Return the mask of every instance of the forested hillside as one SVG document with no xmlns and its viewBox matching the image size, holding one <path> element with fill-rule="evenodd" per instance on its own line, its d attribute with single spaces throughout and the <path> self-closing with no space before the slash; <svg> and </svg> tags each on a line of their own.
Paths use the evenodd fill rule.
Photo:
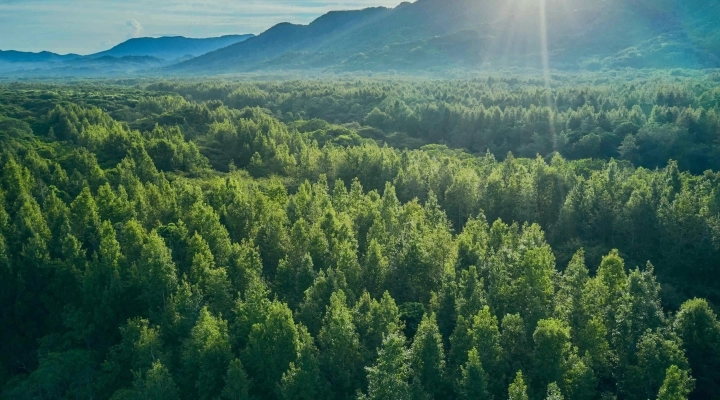
<svg viewBox="0 0 720 400">
<path fill-rule="evenodd" d="M 368 80 L 274 82 L 141 82 L 133 86 L 83 83 L 71 85 L 16 84 L 0 86 L 0 382 L 2 399 L 616 399 L 714 399 L 720 391 L 720 325 L 714 310 L 720 302 L 720 178 L 717 147 L 719 130 L 717 76 L 682 76 L 678 73 L 632 80 L 600 75 L 556 77 L 548 90 L 542 80 L 509 77 L 458 81 Z"/>
<path fill-rule="evenodd" d="M 407 72 L 432 71 L 442 74 L 454 68 L 469 70 L 495 70 L 504 67 L 543 69 L 545 56 L 552 68 L 562 70 L 586 70 L 636 68 L 720 68 L 720 39 L 716 29 L 720 8 L 717 2 L 694 0 L 542 0 L 418 0 L 403 3 L 395 8 L 369 8 L 364 10 L 336 11 L 324 15 L 307 25 L 279 24 L 253 38 L 168 68 L 169 72 L 199 75 L 275 70 L 385 71 L 394 70 Z"/>
</svg>

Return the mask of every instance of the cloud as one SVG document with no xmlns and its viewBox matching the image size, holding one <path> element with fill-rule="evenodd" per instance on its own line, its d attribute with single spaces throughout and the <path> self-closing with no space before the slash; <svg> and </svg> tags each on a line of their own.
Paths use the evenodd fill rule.
<svg viewBox="0 0 720 400">
<path fill-rule="evenodd" d="M 142 34 L 143 30 L 143 26 L 136 19 L 132 18 L 126 22 L 126 25 L 131 28 L 131 32 L 127 35 L 133 38 L 138 37 Z"/>
</svg>

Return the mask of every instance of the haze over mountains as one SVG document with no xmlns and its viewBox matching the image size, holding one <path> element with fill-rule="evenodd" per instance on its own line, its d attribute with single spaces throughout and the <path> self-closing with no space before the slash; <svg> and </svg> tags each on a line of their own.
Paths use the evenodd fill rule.
<svg viewBox="0 0 720 400">
<path fill-rule="evenodd" d="M 250 34 L 244 35 L 228 35 L 220 37 L 203 39 L 189 38 L 179 36 L 171 37 L 149 38 L 135 38 L 124 42 L 108 50 L 88 56 L 90 57 L 98 57 L 109 56 L 114 57 L 139 56 L 148 56 L 170 61 L 188 56 L 195 57 L 241 42 L 254 36 Z"/>
<path fill-rule="evenodd" d="M 715 21 L 720 20 L 720 7 L 717 2 L 666 0 L 657 1 L 641 0 L 575 0 L 546 0 L 546 22 L 541 19 L 540 0 L 420 0 L 414 3 L 404 3 L 394 9 L 377 8 L 358 11 L 329 13 L 306 26 L 281 24 L 252 39 L 185 62 L 170 69 L 192 73 L 200 71 L 227 72 L 251 71 L 263 69 L 326 68 L 337 70 L 411 70 L 456 67 L 467 68 L 490 67 L 542 67 L 543 42 L 541 32 L 546 31 L 550 66 L 559 69 L 638 67 L 675 67 L 702 68 L 718 66 L 720 51 L 718 32 L 712 28 Z"/>
<path fill-rule="evenodd" d="M 120 72 L 142 72 L 146 74 L 203 75 L 289 70 L 338 72 L 349 71 L 443 71 L 449 69 L 489 69 L 507 67 L 543 68 L 546 57 L 550 68 L 567 70 L 633 68 L 720 68 L 720 34 L 715 26 L 720 18 L 720 3 L 695 0 L 492 0 L 419 0 L 413 3 L 403 3 L 394 9 L 379 7 L 353 11 L 336 11 L 323 15 L 308 25 L 278 24 L 259 35 L 231 36 L 209 39 L 166 38 L 130 40 L 107 51 L 86 57 L 0 53 L 0 61 L 15 57 L 45 63 L 62 63 L 64 71 L 83 68 L 107 74 L 102 65 L 122 64 L 134 66 L 118 68 Z M 540 8 L 545 2 L 545 19 Z"/>
<path fill-rule="evenodd" d="M 255 35 L 249 34 L 200 39 L 183 37 L 137 38 L 130 39 L 106 51 L 84 56 L 75 54 L 61 55 L 49 52 L 34 53 L 14 51 L 0 51 L 0 72 L 11 74 L 56 75 L 97 75 L 135 73 L 155 69 L 192 58 L 243 41 Z"/>
</svg>

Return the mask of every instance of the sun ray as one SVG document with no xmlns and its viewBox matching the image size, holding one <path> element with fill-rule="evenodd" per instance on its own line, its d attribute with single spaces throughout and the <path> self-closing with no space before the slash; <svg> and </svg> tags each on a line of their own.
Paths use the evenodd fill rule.
<svg viewBox="0 0 720 400">
<path fill-rule="evenodd" d="M 549 109 L 549 123 L 550 133 L 554 136 L 555 134 L 553 116 L 553 103 L 551 95 L 550 72 L 547 24 L 547 0 L 539 0 L 539 18 L 541 50 L 542 64 L 544 81 L 546 93 L 546 102 Z"/>
</svg>

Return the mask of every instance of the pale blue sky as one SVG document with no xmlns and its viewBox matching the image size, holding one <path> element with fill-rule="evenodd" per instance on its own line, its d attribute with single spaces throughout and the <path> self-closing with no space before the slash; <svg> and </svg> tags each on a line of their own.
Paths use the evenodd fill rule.
<svg viewBox="0 0 720 400">
<path fill-rule="evenodd" d="M 278 22 L 308 23 L 328 11 L 380 6 L 395 7 L 402 0 L 332 0 L 326 1 L 284 0 L 0 0 L 0 50 L 38 51 L 47 50 L 59 53 L 71 53 L 88 54 L 106 49 L 131 37 L 180 35 L 191 37 L 208 37 L 229 34 L 260 33 Z"/>
</svg>

